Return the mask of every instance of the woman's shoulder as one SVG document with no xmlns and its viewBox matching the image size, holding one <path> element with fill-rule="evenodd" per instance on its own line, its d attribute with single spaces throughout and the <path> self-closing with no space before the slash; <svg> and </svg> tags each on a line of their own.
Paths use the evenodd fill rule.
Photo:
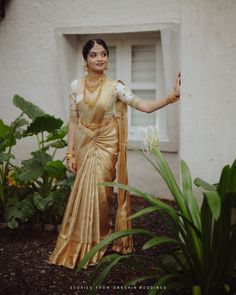
<svg viewBox="0 0 236 295">
<path fill-rule="evenodd" d="M 76 80 L 71 81 L 70 85 L 72 92 L 75 92 L 76 90 L 76 88 L 78 84 L 78 79 L 74 79 Z"/>
<path fill-rule="evenodd" d="M 106 76 L 106 81 L 110 83 L 114 83 L 117 81 L 115 80 L 109 76 Z"/>
<path fill-rule="evenodd" d="M 116 80 L 115 90 L 117 93 L 127 90 L 127 88 L 122 80 Z"/>
<path fill-rule="evenodd" d="M 107 80 L 115 86 L 115 89 L 116 91 L 120 89 L 124 89 L 123 88 L 125 85 L 123 81 L 121 80 L 116 80 L 110 77 L 107 77 Z"/>
<path fill-rule="evenodd" d="M 83 78 L 84 77 L 81 77 L 76 79 L 72 81 L 71 80 L 70 86 L 73 93 L 76 93 L 78 88 L 79 83 L 81 83 Z"/>
</svg>

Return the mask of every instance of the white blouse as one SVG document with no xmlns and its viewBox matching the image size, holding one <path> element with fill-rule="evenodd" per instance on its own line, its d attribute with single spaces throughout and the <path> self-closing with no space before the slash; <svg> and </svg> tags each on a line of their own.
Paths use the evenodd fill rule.
<svg viewBox="0 0 236 295">
<path fill-rule="evenodd" d="M 118 81 L 116 85 L 114 90 L 116 98 L 119 99 L 130 106 L 134 108 L 137 108 L 137 103 L 142 99 L 137 96 L 126 86 L 120 82 Z M 76 104 L 80 102 L 83 98 L 83 94 L 81 94 L 77 95 L 77 81 L 79 80 L 75 80 L 71 82 L 70 93 L 70 112 L 71 116 L 76 115 L 77 115 L 77 113 Z M 110 109 L 106 111 L 106 112 L 104 116 L 107 117 L 112 116 L 115 112 L 115 103 L 113 103 Z"/>
</svg>

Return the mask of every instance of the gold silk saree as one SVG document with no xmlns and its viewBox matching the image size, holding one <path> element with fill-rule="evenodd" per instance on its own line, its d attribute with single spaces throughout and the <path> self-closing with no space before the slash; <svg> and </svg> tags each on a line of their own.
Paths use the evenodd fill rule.
<svg viewBox="0 0 236 295">
<path fill-rule="evenodd" d="M 114 188 L 96 185 L 100 182 L 108 181 L 111 182 L 117 178 L 117 182 L 127 184 L 126 154 L 127 132 L 126 104 L 120 100 L 116 100 L 114 93 L 114 87 L 117 82 L 108 77 L 103 87 L 101 95 L 96 104 L 92 106 L 87 104 L 82 100 L 72 106 L 71 113 L 75 115 L 79 114 L 77 129 L 75 135 L 74 148 L 77 166 L 77 171 L 76 178 L 69 197 L 67 205 L 54 250 L 49 257 L 49 262 L 54 264 L 61 265 L 72 269 L 79 264 L 86 254 L 98 243 L 112 233 L 112 222 L 110 218 L 110 210 L 111 200 Z M 128 229 L 132 227 L 131 221 L 126 219 L 130 214 L 130 201 L 129 194 L 126 190 L 118 189 L 118 206 L 115 225 L 115 231 Z M 111 248 L 115 251 L 125 254 L 133 251 L 133 244 L 132 235 L 116 240 Z M 95 256 L 83 267 L 86 268 L 91 265 L 97 264 L 104 254 L 108 246 L 105 246 L 101 251 L 97 252 Z M 115 103 L 116 105 L 116 114 L 108 119 L 103 123 L 104 113 Z M 83 78 L 78 83 L 78 94 L 83 93 Z"/>
</svg>

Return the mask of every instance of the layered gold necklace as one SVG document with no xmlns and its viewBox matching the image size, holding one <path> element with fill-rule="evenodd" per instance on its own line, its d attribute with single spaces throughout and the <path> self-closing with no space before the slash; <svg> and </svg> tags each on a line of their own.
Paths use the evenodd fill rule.
<svg viewBox="0 0 236 295">
<path fill-rule="evenodd" d="M 84 78 L 84 84 L 83 99 L 85 103 L 91 106 L 94 106 L 100 97 L 103 87 L 104 84 L 106 80 L 106 75 L 103 75 L 97 78 L 93 78 L 86 75 Z M 96 95 L 95 97 L 95 94 L 96 91 L 98 91 Z M 90 98 L 89 96 L 90 94 Z"/>
</svg>

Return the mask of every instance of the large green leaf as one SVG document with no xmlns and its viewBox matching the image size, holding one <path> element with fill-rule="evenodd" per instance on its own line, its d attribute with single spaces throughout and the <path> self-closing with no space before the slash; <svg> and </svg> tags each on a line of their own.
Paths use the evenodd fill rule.
<svg viewBox="0 0 236 295">
<path fill-rule="evenodd" d="M 59 186 L 62 188 L 66 189 L 72 187 L 74 183 L 75 179 L 75 177 L 76 177 L 74 173 L 68 173 L 66 176 L 66 178 L 64 178 L 58 181 L 57 184 Z"/>
<path fill-rule="evenodd" d="M 198 285 L 194 285 L 192 289 L 192 295 L 201 295 L 202 294 L 201 289 L 202 288 Z"/>
<path fill-rule="evenodd" d="M 158 147 L 157 147 L 153 149 L 153 152 L 157 159 L 159 168 L 160 168 L 161 174 L 172 194 L 175 199 L 178 206 L 182 215 L 187 219 L 191 220 L 191 215 L 186 204 L 185 199 L 169 166 L 168 163 Z M 188 247 L 189 247 L 193 248 L 195 253 L 197 254 L 198 260 L 202 265 L 203 261 L 201 249 L 201 242 L 197 236 L 195 232 L 188 224 L 185 224 L 186 237 L 188 238 Z"/>
<path fill-rule="evenodd" d="M 124 284 L 123 283 L 124 287 L 128 287 L 129 286 L 134 285 L 138 282 L 140 282 L 149 279 L 154 279 L 156 278 L 156 274 L 153 270 L 148 267 L 147 267 L 142 263 L 137 262 L 137 258 L 142 258 L 143 261 L 149 260 L 149 258 L 143 255 L 128 254 L 124 255 L 120 255 L 116 253 L 110 255 L 104 256 L 96 267 L 92 274 L 89 276 L 89 280 L 87 283 L 87 285 L 91 286 L 92 290 L 87 293 L 90 294 L 97 294 L 97 286 L 101 286 L 103 281 L 112 270 L 112 268 L 121 263 L 128 268 L 128 267 L 132 267 L 132 268 L 141 272 L 148 273 L 148 275 L 146 276 L 140 277 Z M 150 259 L 152 261 L 153 263 L 153 259 Z M 119 292 L 115 294 L 120 294 Z"/>
<path fill-rule="evenodd" d="M 63 147 L 67 146 L 67 144 L 65 140 L 61 139 L 57 140 L 53 142 L 52 142 L 47 146 L 59 149 L 60 148 L 65 148 Z"/>
<path fill-rule="evenodd" d="M 217 187 L 216 185 L 212 185 L 210 184 L 198 177 L 199 178 L 195 178 L 194 183 L 197 187 L 200 187 L 204 189 L 204 190 L 211 191 L 216 191 Z"/>
<path fill-rule="evenodd" d="M 52 209 L 56 214 L 58 216 L 62 217 L 64 213 L 66 206 L 66 202 L 67 198 L 65 194 L 65 190 L 60 188 L 59 189 L 51 191 L 49 193 L 47 197 L 49 197 L 53 198 Z"/>
<path fill-rule="evenodd" d="M 15 158 L 13 154 L 5 153 L 0 153 L 0 163 L 2 163 L 8 161 L 12 158 Z"/>
<path fill-rule="evenodd" d="M 16 179 L 17 179 L 21 182 L 25 183 L 29 183 L 35 180 L 39 177 L 41 177 L 44 169 L 43 169 L 44 167 L 39 163 L 33 159 L 29 159 L 24 161 L 24 166 L 17 171 L 16 175 Z"/>
<path fill-rule="evenodd" d="M 11 124 L 12 131 L 14 134 L 16 138 L 17 139 L 21 139 L 23 137 L 23 133 L 25 129 L 21 127 L 28 125 L 29 123 L 26 119 L 21 116 L 20 116 L 16 118 Z"/>
<path fill-rule="evenodd" d="M 133 219 L 144 215 L 145 214 L 153 212 L 158 211 L 158 208 L 154 206 L 150 207 L 147 207 L 138 211 L 130 216 L 128 219 Z"/>
<path fill-rule="evenodd" d="M 15 129 L 13 130 L 17 130 L 17 129 L 22 127 L 30 123 L 26 120 L 27 119 L 21 117 L 17 117 L 11 124 L 11 128 Z"/>
<path fill-rule="evenodd" d="M 154 206 L 157 206 L 157 208 L 161 208 L 167 212 L 169 212 L 178 219 L 178 216 L 175 210 L 171 206 L 160 200 L 158 198 L 151 195 L 143 192 L 136 188 L 129 185 L 122 184 L 113 182 L 100 182 L 102 183 L 98 183 L 98 185 L 103 185 L 112 187 L 116 187 L 122 189 L 124 189 L 135 194 L 137 196 L 142 198 L 147 201 Z"/>
<path fill-rule="evenodd" d="M 181 167 L 182 183 L 183 192 L 184 194 L 188 191 L 192 191 L 192 181 L 189 169 L 185 161 L 181 160 Z"/>
<path fill-rule="evenodd" d="M 41 177 L 48 162 L 50 162 L 52 159 L 50 155 L 46 153 L 41 150 L 37 150 L 39 151 L 32 152 L 33 157 L 30 159 L 22 161 L 23 166 L 18 170 L 17 174 L 17 178 L 20 182 L 29 183 L 35 180 L 39 177 Z"/>
<path fill-rule="evenodd" d="M 202 270 L 205 273 L 209 272 L 209 267 L 212 268 L 212 258 L 211 254 L 212 244 L 213 238 L 212 237 L 214 224 L 212 218 L 212 212 L 210 208 L 209 209 L 209 204 L 206 197 L 204 197 L 201 209 L 201 214 L 202 234 L 202 250 L 203 254 L 204 262 Z M 213 244 L 214 248 L 217 245 Z M 203 275 L 201 272 L 201 276 Z"/>
<path fill-rule="evenodd" d="M 8 125 L 4 124 L 3 120 L 0 119 L 0 138 L 4 138 L 11 130 L 11 129 Z"/>
<path fill-rule="evenodd" d="M 170 272 L 176 272 L 181 270 L 184 271 L 188 271 L 188 269 L 186 266 L 186 264 L 184 258 L 182 254 L 180 251 L 173 250 L 169 253 L 172 255 L 165 255 L 163 258 L 161 263 L 162 263 L 163 268 L 167 274 L 168 270 Z M 181 257 L 180 254 L 180 252 L 181 253 Z"/>
<path fill-rule="evenodd" d="M 68 131 L 68 126 L 62 126 L 64 127 L 59 128 L 61 129 L 55 130 L 47 136 L 46 140 L 44 141 L 47 142 L 59 139 L 63 139 L 66 135 Z"/>
<path fill-rule="evenodd" d="M 218 186 L 217 190 L 219 193 L 221 197 L 227 193 L 232 192 L 236 192 L 236 160 L 235 160 L 231 167 L 228 165 L 223 168 Z"/>
<path fill-rule="evenodd" d="M 219 194 L 215 191 L 206 191 L 208 192 L 204 192 L 204 198 L 205 196 L 208 202 L 209 207 L 212 213 L 214 219 L 217 220 L 219 218 L 221 210 L 221 202 Z"/>
<path fill-rule="evenodd" d="M 54 177 L 60 178 L 61 177 L 65 174 L 66 170 L 66 168 L 62 161 L 58 160 L 56 160 L 54 161 L 48 162 L 46 167 L 45 168 L 46 171 L 48 172 L 49 176 Z"/>
<path fill-rule="evenodd" d="M 235 160 L 231 167 L 230 180 L 230 192 L 236 192 L 236 160 Z"/>
<path fill-rule="evenodd" d="M 21 222 L 23 223 L 28 221 L 33 215 L 35 211 L 35 209 L 32 202 L 32 198 L 29 194 L 25 199 L 21 200 L 16 196 L 9 198 L 7 204 L 5 214 L 5 218 L 7 222 L 8 227 L 12 228 L 13 229 L 17 227 L 18 227 L 20 221 Z"/>
<path fill-rule="evenodd" d="M 156 157 L 161 174 L 168 187 L 176 201 L 177 205 L 178 205 L 181 212 L 185 217 L 189 218 L 189 215 L 186 207 L 185 204 L 183 195 L 171 170 L 168 164 L 168 163 L 160 151 L 158 147 L 153 149 L 153 153 Z"/>
<path fill-rule="evenodd" d="M 167 213 L 174 222 L 176 227 L 177 227 L 181 235 L 181 236 L 185 238 L 186 234 L 185 235 L 185 230 L 176 210 L 175 209 L 164 202 L 153 196 L 145 193 L 136 188 L 131 186 L 118 183 L 110 182 L 105 182 L 101 183 L 98 183 L 98 185 L 104 185 L 112 187 L 115 187 L 127 190 L 127 191 L 131 192 L 147 201 L 152 205 L 157 207 L 158 211 L 162 211 L 165 213 Z"/>
<path fill-rule="evenodd" d="M 160 278 L 156 280 L 158 281 L 153 285 L 153 288 L 147 293 L 151 295 L 158 294 L 163 294 L 167 292 L 170 288 L 165 287 L 167 286 L 169 287 L 171 282 L 174 282 L 174 287 L 171 289 L 176 288 L 175 289 L 183 284 L 179 283 L 178 279 L 180 275 L 176 273 L 171 273 L 173 274 L 168 274 L 158 277 Z"/>
<path fill-rule="evenodd" d="M 156 274 L 158 270 L 158 266 L 160 262 L 160 257 L 150 257 L 146 255 L 131 254 L 127 254 L 125 255 L 129 255 L 129 259 L 125 261 L 124 262 L 125 265 L 130 266 L 137 271 L 139 271 L 143 273 L 148 273 L 148 274 L 156 277 Z M 151 269 L 150 265 L 154 265 L 153 266 Z M 146 265 L 147 261 L 149 263 Z"/>
<path fill-rule="evenodd" d="M 18 95 L 15 95 L 13 98 L 13 103 L 14 103 L 16 107 L 20 108 L 27 116 L 33 120 L 35 120 L 37 117 L 42 116 L 46 113 L 45 112 L 37 106 L 32 103 L 31 102 L 26 100 Z"/>
<path fill-rule="evenodd" d="M 201 231 L 201 222 L 200 211 L 199 206 L 197 202 L 197 198 L 192 191 L 189 191 L 187 194 L 187 200 L 189 209 L 191 213 L 192 220 L 195 226 Z"/>
<path fill-rule="evenodd" d="M 163 236 L 161 237 L 156 237 L 152 238 L 143 245 L 142 249 L 145 250 L 158 245 L 165 243 L 172 243 L 179 244 L 180 242 L 172 238 L 167 237 Z"/>
<path fill-rule="evenodd" d="M 0 152 L 1 152 L 5 151 L 7 147 L 15 146 L 16 140 L 13 130 L 0 119 Z"/>
<path fill-rule="evenodd" d="M 121 238 L 125 236 L 137 234 L 142 234 L 150 236 L 154 236 L 150 231 L 142 229 L 128 229 L 130 230 L 125 230 L 113 233 L 104 239 L 99 243 L 92 248 L 90 252 L 86 255 L 80 263 L 77 269 L 77 272 L 79 272 L 88 261 L 101 249 L 106 245 L 119 238 Z"/>
<path fill-rule="evenodd" d="M 45 114 L 41 116 L 34 119 L 34 120 L 28 127 L 24 133 L 26 135 L 24 136 L 38 134 L 41 132 L 48 131 L 46 132 L 51 132 L 55 130 L 60 128 L 62 126 L 63 122 L 61 119 L 56 118 L 53 116 L 46 114 Z"/>
<path fill-rule="evenodd" d="M 90 291 L 88 291 L 88 294 L 92 294 L 91 295 L 96 293 L 96 281 L 99 275 L 106 265 L 112 262 L 118 257 L 120 256 L 120 255 L 116 253 L 112 253 L 114 254 L 107 255 L 102 258 L 96 266 L 95 268 L 89 277 L 88 281 L 87 282 L 86 281 L 87 285 L 91 286 Z"/>
<path fill-rule="evenodd" d="M 16 138 L 14 133 L 12 132 L 10 132 L 5 138 L 4 142 L 1 143 L 0 150 L 1 151 L 5 150 L 7 147 L 11 147 L 15 145 L 16 143 Z"/>
<path fill-rule="evenodd" d="M 182 159 L 181 164 L 182 186 L 183 194 L 183 195 L 185 199 L 186 208 L 188 209 L 189 215 L 192 221 L 196 227 L 200 230 L 201 230 L 200 212 L 196 199 L 195 195 L 193 194 L 192 187 L 192 181 L 189 169 L 186 163 Z"/>
<path fill-rule="evenodd" d="M 119 255 L 109 263 L 102 271 L 97 277 L 94 281 L 93 284 L 94 288 L 92 293 L 90 294 L 95 294 L 97 293 L 96 286 L 102 286 L 102 284 L 104 280 L 111 271 L 113 267 L 114 267 L 122 260 L 130 258 L 126 255 L 122 256 Z"/>
<path fill-rule="evenodd" d="M 43 198 L 39 193 L 35 192 L 33 196 L 33 200 L 36 207 L 41 211 L 43 211 L 47 209 L 51 206 L 52 206 L 54 198 L 54 194 L 49 194 L 47 197 Z"/>
</svg>

